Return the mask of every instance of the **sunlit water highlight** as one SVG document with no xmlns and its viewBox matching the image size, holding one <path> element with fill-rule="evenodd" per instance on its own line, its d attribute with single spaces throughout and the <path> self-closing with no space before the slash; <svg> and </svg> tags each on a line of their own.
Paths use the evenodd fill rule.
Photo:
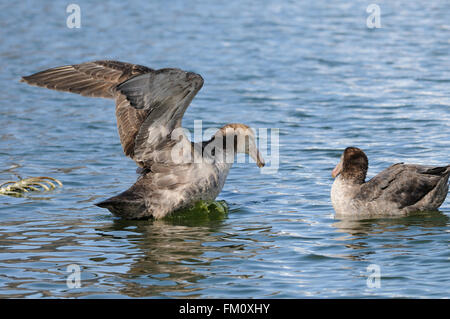
<svg viewBox="0 0 450 319">
<path fill-rule="evenodd" d="M 403 218 L 359 221 L 335 220 L 330 200 L 331 172 L 345 146 L 353 145 L 365 149 L 370 161 L 370 177 L 395 162 L 443 165 L 449 164 L 450 134 L 450 7 L 448 1 L 380 1 L 382 29 L 367 29 L 366 1 L 231 1 L 221 4 L 205 0 L 194 2 L 139 1 L 91 3 L 77 0 L 82 10 L 82 28 L 66 28 L 66 2 L 0 2 L 0 181 L 35 176 L 51 176 L 64 182 L 64 188 L 20 198 L 0 196 L 0 298 L 15 297 L 220 297 L 261 298 L 337 297 L 396 297 L 449 298 L 449 230 L 450 200 L 445 201 L 439 212 Z M 236 164 L 219 198 L 226 201 L 230 209 L 225 218 L 194 221 L 121 221 L 92 204 L 126 189 L 136 180 L 135 164 L 123 155 L 115 126 L 113 101 L 87 98 L 28 86 L 18 81 L 21 77 L 50 67 L 106 58 L 138 63 L 155 68 L 176 67 L 200 73 L 206 82 L 184 117 L 183 125 L 192 131 L 194 120 L 202 120 L 204 129 L 241 121 L 254 128 L 280 128 L 280 168 L 275 174 L 260 174 L 256 165 Z M 67 288 L 68 266 L 74 264 L 81 266 L 81 288 Z M 381 288 L 369 288 L 367 266 L 374 264 L 381 268 Z"/>
</svg>

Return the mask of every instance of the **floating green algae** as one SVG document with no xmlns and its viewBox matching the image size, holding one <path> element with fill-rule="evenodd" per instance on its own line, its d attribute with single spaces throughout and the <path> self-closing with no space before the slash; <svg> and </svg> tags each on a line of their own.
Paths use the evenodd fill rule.
<svg viewBox="0 0 450 319">
<path fill-rule="evenodd" d="M 221 220 L 226 218 L 228 211 L 228 206 L 225 201 L 204 201 L 202 200 L 197 202 L 191 207 L 178 210 L 167 216 L 163 218 L 163 220 L 175 222 L 188 221 L 194 221 L 198 222 L 211 221 Z"/>
</svg>

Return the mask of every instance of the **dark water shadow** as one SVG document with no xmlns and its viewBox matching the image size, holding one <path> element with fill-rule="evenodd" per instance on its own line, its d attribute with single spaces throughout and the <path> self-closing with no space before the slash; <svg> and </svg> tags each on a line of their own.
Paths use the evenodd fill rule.
<svg viewBox="0 0 450 319">
<path fill-rule="evenodd" d="M 104 236 L 111 236 L 110 234 L 119 231 L 130 231 L 134 234 L 127 237 L 128 241 L 134 243 L 140 254 L 128 262 L 129 270 L 124 274 L 117 274 L 121 283 L 120 294 L 132 297 L 163 297 L 180 295 L 184 298 L 192 298 L 199 297 L 201 288 L 196 284 L 201 280 L 207 278 L 202 273 L 201 269 L 210 269 L 212 260 L 219 254 L 225 254 L 237 248 L 232 244 L 224 244 L 221 231 L 225 223 L 226 217 L 209 219 L 202 215 L 200 219 L 191 218 L 185 219 L 177 218 L 158 220 L 130 220 L 114 219 L 112 224 L 95 230 Z"/>
</svg>

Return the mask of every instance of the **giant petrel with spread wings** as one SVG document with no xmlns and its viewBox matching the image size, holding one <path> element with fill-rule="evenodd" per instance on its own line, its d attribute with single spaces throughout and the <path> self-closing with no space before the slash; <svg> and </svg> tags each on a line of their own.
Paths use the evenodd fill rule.
<svg viewBox="0 0 450 319">
<path fill-rule="evenodd" d="M 61 91 L 76 93 L 90 97 L 114 98 L 116 102 L 116 114 L 118 131 L 124 153 L 138 163 L 140 175 L 134 185 L 124 192 L 101 202 L 95 205 L 109 209 L 113 214 L 129 219 L 152 218 L 161 218 L 178 209 L 190 206 L 199 200 L 214 200 L 222 189 L 236 153 L 247 153 L 254 159 L 259 167 L 264 166 L 264 161 L 256 146 L 254 131 L 244 124 L 227 124 L 217 131 L 208 141 L 193 143 L 186 137 L 181 128 L 182 118 L 189 104 L 204 84 L 201 75 L 173 68 L 154 70 L 144 66 L 121 62 L 104 60 L 53 68 L 21 78 L 28 84 Z"/>
</svg>

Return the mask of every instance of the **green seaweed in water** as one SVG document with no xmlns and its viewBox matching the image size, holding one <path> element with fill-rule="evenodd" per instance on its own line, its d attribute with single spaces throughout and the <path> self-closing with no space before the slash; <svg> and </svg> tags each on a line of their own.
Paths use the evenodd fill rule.
<svg viewBox="0 0 450 319">
<path fill-rule="evenodd" d="M 164 220 L 173 221 L 212 221 L 225 219 L 227 215 L 228 211 L 228 206 L 225 201 L 203 201 L 203 200 L 195 203 L 193 207 L 181 209 L 176 211 L 169 215 L 164 218 Z"/>
</svg>

